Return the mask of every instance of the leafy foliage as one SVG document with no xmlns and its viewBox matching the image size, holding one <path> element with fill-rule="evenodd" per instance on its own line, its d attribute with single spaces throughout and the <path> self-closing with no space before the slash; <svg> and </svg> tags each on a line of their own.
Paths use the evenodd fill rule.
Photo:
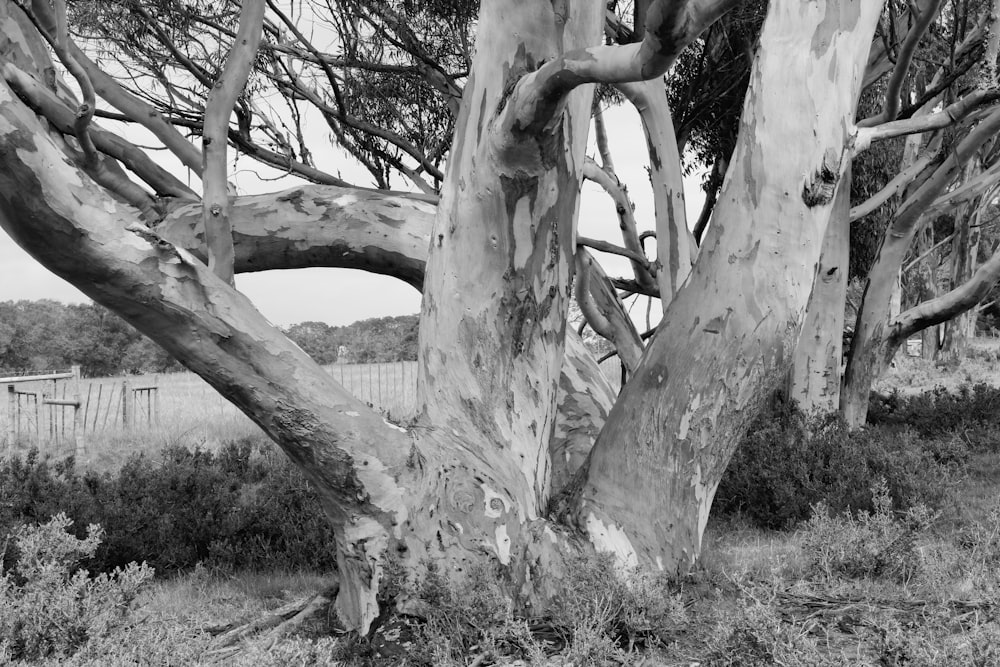
<svg viewBox="0 0 1000 667">
<path fill-rule="evenodd" d="M 924 505 L 914 505 L 899 519 L 893 512 L 893 504 L 885 480 L 879 480 L 871 489 L 873 512 L 861 511 L 853 515 L 847 512 L 834 516 L 822 501 L 813 507 L 813 514 L 802 531 L 802 548 L 812 575 L 828 578 L 843 576 L 852 578 L 869 577 L 886 577 L 906 581 L 916 574 L 921 559 L 916 547 L 916 538 L 930 527 L 932 513 Z"/>
<path fill-rule="evenodd" d="M 897 390 L 887 395 L 873 394 L 870 403 L 868 419 L 872 425 L 897 427 L 906 426 L 925 438 L 949 441 L 957 439 L 961 442 L 955 446 L 959 448 L 963 446 L 979 450 L 986 449 L 994 450 L 1000 442 L 1000 389 L 983 383 L 972 385 L 963 385 L 955 392 L 950 392 L 941 387 L 913 396 L 905 396 Z"/>
<path fill-rule="evenodd" d="M 345 347 L 348 357 L 344 360 L 353 363 L 368 363 L 415 360 L 417 356 L 417 337 L 418 315 L 373 318 L 356 322 L 346 326 L 336 327 L 320 322 L 306 322 L 291 326 L 284 333 L 319 363 L 328 364 L 337 361 L 340 348 Z"/>
<path fill-rule="evenodd" d="M 86 563 L 92 570 L 106 572 L 134 561 L 145 561 L 164 574 L 193 567 L 199 562 L 227 569 L 262 568 L 329 570 L 335 567 L 333 533 L 314 492 L 296 470 L 273 455 L 263 455 L 253 443 L 243 442 L 226 445 L 218 454 L 175 448 L 165 451 L 158 462 L 142 456 L 131 457 L 117 473 L 78 473 L 71 460 L 54 464 L 32 453 L 24 460 L 15 459 L 0 463 L 0 536 L 11 534 L 17 525 L 27 522 L 40 522 L 62 511 L 79 525 L 99 522 L 105 529 L 104 541 Z"/>
<path fill-rule="evenodd" d="M 17 555 L 16 564 L 10 569 L 0 566 L 0 659 L 33 660 L 55 655 L 64 656 L 72 654 L 93 636 L 105 635 L 124 622 L 129 605 L 152 578 L 153 570 L 146 565 L 131 563 L 124 568 L 92 578 L 87 571 L 77 567 L 80 561 L 94 556 L 102 537 L 101 527 L 88 525 L 85 538 L 79 539 L 68 532 L 73 522 L 62 512 L 44 524 L 35 526 L 18 525 L 11 535 Z"/>
<path fill-rule="evenodd" d="M 928 438 L 901 425 L 877 426 L 852 432 L 836 417 L 808 421 L 791 404 L 779 402 L 756 420 L 735 454 L 719 486 L 713 507 L 714 516 L 742 516 L 761 527 L 774 528 L 793 526 L 809 518 L 813 505 L 822 502 L 833 512 L 858 511 L 876 511 L 868 490 L 883 478 L 899 510 L 921 503 L 934 507 L 944 502 L 953 464 L 963 461 L 968 454 L 968 445 L 949 436 Z"/>
<path fill-rule="evenodd" d="M 94 377 L 129 373 L 160 372 L 179 369 L 179 365 L 158 346 L 105 308 L 94 304 L 66 305 L 52 300 L 0 302 L 0 369 L 7 371 L 24 371 L 50 369 L 66 369 L 78 363 L 84 375 Z"/>
</svg>

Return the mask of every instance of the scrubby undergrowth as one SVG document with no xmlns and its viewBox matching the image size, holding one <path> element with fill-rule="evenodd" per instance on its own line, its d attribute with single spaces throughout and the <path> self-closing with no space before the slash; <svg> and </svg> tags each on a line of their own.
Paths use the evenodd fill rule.
<svg viewBox="0 0 1000 667">
<path fill-rule="evenodd" d="M 834 419 L 807 421 L 790 406 L 779 403 L 754 426 L 720 489 L 701 566 L 681 579 L 615 571 L 607 558 L 579 560 L 554 607 L 537 616 L 519 615 L 504 594 L 503 572 L 482 567 L 457 584 L 433 573 L 421 584 L 420 597 L 431 602 L 414 617 L 388 617 L 371 639 L 342 634 L 331 611 L 324 611 L 283 641 L 250 641 L 228 664 L 249 665 L 631 665 L 690 664 L 713 665 L 1000 665 L 1000 505 L 995 499 L 1000 477 L 998 390 L 978 385 L 953 394 L 874 397 L 871 427 L 852 434 Z M 279 459 L 243 442 L 213 454 L 172 449 L 158 459 L 136 457 L 114 473 L 90 473 L 35 457 L 0 464 L 0 534 L 21 534 L 19 525 L 42 522 L 62 510 L 75 520 L 75 538 L 89 545 L 86 524 L 102 523 L 104 542 L 81 554 L 81 564 L 94 573 L 146 559 L 171 576 L 153 583 L 135 599 L 136 610 L 78 639 L 71 650 L 49 652 L 42 663 L 80 665 L 209 664 L 213 637 L 222 622 L 245 622 L 302 595 L 328 586 L 334 576 L 332 537 L 306 484 Z M 326 573 L 326 577 L 263 574 L 275 568 Z M 17 548 L 8 548 L 5 572 L 16 573 Z"/>
<path fill-rule="evenodd" d="M 104 528 L 105 539 L 84 565 L 93 572 L 107 572 L 132 562 L 146 562 L 164 575 L 193 568 L 196 564 L 229 570 L 247 569 L 329 571 L 335 567 L 333 533 L 314 493 L 298 471 L 265 446 L 245 441 L 226 445 L 218 453 L 174 447 L 163 451 L 158 458 L 141 455 L 131 457 L 115 472 L 80 471 L 71 459 L 55 463 L 33 452 L 24 459 L 0 460 L 0 542 L 18 524 L 43 522 L 62 511 L 74 522 L 73 534 L 83 538 L 86 525 L 99 524 Z"/>
</svg>

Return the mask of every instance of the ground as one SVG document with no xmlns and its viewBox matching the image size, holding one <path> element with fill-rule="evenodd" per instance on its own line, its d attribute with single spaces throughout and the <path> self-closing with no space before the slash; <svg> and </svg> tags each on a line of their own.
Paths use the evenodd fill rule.
<svg viewBox="0 0 1000 667">
<path fill-rule="evenodd" d="M 865 518 L 817 517 L 795 531 L 762 531 L 731 520 L 709 523 L 704 559 L 690 576 L 671 579 L 633 577 L 628 584 L 609 583 L 604 562 L 581 564 L 580 575 L 556 620 L 515 619 L 490 596 L 489 572 L 469 591 L 439 591 L 440 609 L 414 653 L 378 659 L 370 644 L 342 633 L 332 612 L 322 610 L 289 637 L 251 640 L 224 664 L 253 665 L 413 664 L 668 665 L 761 665 L 774 664 L 941 665 L 1000 664 L 1000 500 L 1000 449 L 974 452 L 951 490 L 949 499 L 934 516 L 879 514 Z M 282 605 L 329 587 L 336 579 L 326 574 L 225 572 L 200 568 L 153 584 L 138 600 L 124 627 L 105 637 L 94 637 L 77 655 L 50 664 L 93 665 L 212 665 L 220 654 L 212 653 L 225 626 L 253 620 Z M 936 364 L 901 357 L 877 389 L 911 392 L 978 382 L 1000 385 L 999 341 L 978 341 L 967 360 L 954 364 Z M 475 643 L 458 647 L 462 637 L 478 637 Z"/>
</svg>

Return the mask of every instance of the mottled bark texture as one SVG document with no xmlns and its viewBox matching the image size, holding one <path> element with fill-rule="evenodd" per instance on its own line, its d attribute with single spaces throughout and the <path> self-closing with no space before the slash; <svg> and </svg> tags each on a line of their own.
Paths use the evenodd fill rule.
<svg viewBox="0 0 1000 667">
<path fill-rule="evenodd" d="M 837 183 L 847 165 L 856 96 L 881 2 L 772 0 L 759 48 L 738 147 L 699 260 L 604 425 L 609 393 L 594 365 L 566 367 L 566 312 L 574 266 L 575 228 L 593 82 L 618 83 L 662 76 L 678 53 L 736 0 L 657 1 L 650 4 L 642 43 L 599 47 L 606 8 L 602 1 L 498 0 L 481 4 L 475 58 L 466 86 L 421 277 L 419 239 L 403 220 L 432 212 L 411 197 L 307 188 L 231 202 L 236 270 L 338 263 L 397 275 L 424 289 L 420 337 L 419 415 L 409 432 L 391 425 L 347 393 L 186 246 L 200 246 L 197 203 L 167 206 L 160 219 L 143 224 L 139 211 L 99 187 L 78 164 L 62 134 L 22 101 L 4 78 L 0 88 L 0 225 L 41 262 L 150 336 L 256 421 L 316 485 L 337 534 L 340 589 L 336 605 L 346 625 L 366 632 L 376 616 L 390 571 L 415 581 L 431 566 L 451 579 L 484 562 L 503 570 L 512 595 L 539 608 L 557 587 L 565 554 L 580 550 L 613 551 L 622 562 L 678 571 L 697 557 L 712 497 L 733 448 L 764 397 L 786 373 L 812 286 Z M 52 63 L 17 4 L 0 4 L 0 59 L 42 82 Z M 399 608 L 419 613 L 421 601 L 402 594 L 392 601 Z M 572 525 L 557 526 L 549 511 L 554 506 Z M 590 397 L 577 388 L 586 382 L 600 389 Z M 570 338 L 570 356 L 580 356 L 579 341 Z M 569 486 L 553 503 L 554 483 Z M 292 232 L 316 221 L 314 232 Z"/>
<path fill-rule="evenodd" d="M 849 269 L 850 205 L 850 169 L 848 168 L 838 185 L 833 212 L 824 237 L 820 261 L 802 330 L 794 352 L 787 394 L 805 414 L 814 415 L 833 413 L 839 409 L 846 294 Z"/>
<path fill-rule="evenodd" d="M 881 3 L 774 1 L 770 6 L 753 70 L 738 145 L 709 230 L 692 273 L 676 297 L 633 378 L 624 389 L 596 443 L 576 510 L 576 521 L 599 550 L 615 553 L 621 561 L 674 571 L 688 567 L 700 553 L 702 535 L 717 485 L 736 445 L 766 394 L 784 378 L 801 328 L 837 186 L 849 158 L 855 104 Z"/>
</svg>

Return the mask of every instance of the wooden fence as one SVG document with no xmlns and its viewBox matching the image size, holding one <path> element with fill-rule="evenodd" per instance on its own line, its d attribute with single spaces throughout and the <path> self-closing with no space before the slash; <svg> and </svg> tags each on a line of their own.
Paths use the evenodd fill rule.
<svg viewBox="0 0 1000 667">
<path fill-rule="evenodd" d="M 39 446 L 50 443 L 71 444 L 77 456 L 85 454 L 88 436 L 113 427 L 129 428 L 135 425 L 152 425 L 159 419 L 159 396 L 156 376 L 136 384 L 124 379 L 119 383 L 109 385 L 105 382 L 88 383 L 86 391 L 82 390 L 79 366 L 74 366 L 70 371 L 46 371 L 0 377 L 0 385 L 7 385 L 6 438 L 9 453 L 13 454 L 15 442 L 27 441 Z"/>
</svg>

